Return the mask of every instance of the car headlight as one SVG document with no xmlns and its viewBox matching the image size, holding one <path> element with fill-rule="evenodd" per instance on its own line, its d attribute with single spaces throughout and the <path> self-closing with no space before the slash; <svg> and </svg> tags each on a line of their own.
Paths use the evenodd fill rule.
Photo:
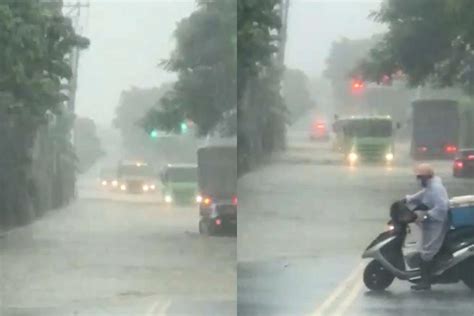
<svg viewBox="0 0 474 316">
<path fill-rule="evenodd" d="M 387 161 L 393 161 L 394 157 L 393 153 L 387 153 L 385 157 Z"/>
<path fill-rule="evenodd" d="M 157 187 L 153 184 L 148 187 L 152 190 L 155 190 L 156 188 Z"/>
<path fill-rule="evenodd" d="M 349 163 L 350 162 L 352 163 L 357 161 L 358 160 L 358 156 L 357 154 L 352 152 L 352 154 L 351 152 L 348 156 Z"/>
<path fill-rule="evenodd" d="M 121 190 L 124 191 L 127 189 L 126 185 L 124 184 L 123 183 L 120 187 Z"/>
<path fill-rule="evenodd" d="M 147 192 L 149 190 L 149 186 L 147 185 L 143 185 L 142 187 L 143 191 Z"/>
<path fill-rule="evenodd" d="M 112 186 L 115 187 L 119 186 L 118 185 L 118 181 L 114 180 L 112 182 Z"/>
<path fill-rule="evenodd" d="M 196 197 L 196 201 L 197 203 L 201 203 L 203 199 L 201 195 L 197 195 Z"/>
<path fill-rule="evenodd" d="M 173 200 L 171 195 L 165 195 L 165 202 L 167 203 L 171 203 Z"/>
</svg>

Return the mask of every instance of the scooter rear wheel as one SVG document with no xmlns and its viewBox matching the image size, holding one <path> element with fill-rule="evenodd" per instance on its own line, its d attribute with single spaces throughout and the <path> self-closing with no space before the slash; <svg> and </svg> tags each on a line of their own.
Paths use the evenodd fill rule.
<svg viewBox="0 0 474 316">
<path fill-rule="evenodd" d="M 474 258 L 472 258 L 463 263 L 462 278 L 462 280 L 464 284 L 472 290 L 474 291 Z"/>
<path fill-rule="evenodd" d="M 393 274 L 387 270 L 377 261 L 373 259 L 367 266 L 364 271 L 363 278 L 364 283 L 368 289 L 375 291 L 383 291 L 391 285 L 395 278 Z"/>
</svg>

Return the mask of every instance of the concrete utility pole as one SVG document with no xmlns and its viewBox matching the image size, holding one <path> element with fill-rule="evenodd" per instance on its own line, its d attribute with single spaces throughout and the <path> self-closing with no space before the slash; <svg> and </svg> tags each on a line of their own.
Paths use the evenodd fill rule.
<svg viewBox="0 0 474 316">
<path fill-rule="evenodd" d="M 280 32 L 280 44 L 279 48 L 278 57 L 279 66 L 284 66 L 287 37 L 287 32 L 290 1 L 291 0 L 280 0 L 280 13 L 282 24 Z"/>
<path fill-rule="evenodd" d="M 87 9 L 91 6 L 89 0 L 77 0 L 76 2 L 72 3 L 65 2 L 63 6 L 64 14 L 65 16 L 70 18 L 73 26 L 75 30 L 78 35 L 83 35 L 83 28 L 80 23 L 81 13 L 82 9 Z M 72 77 L 69 83 L 68 92 L 69 100 L 68 98 L 67 105 L 68 109 L 73 113 L 75 112 L 75 103 L 77 87 L 77 81 L 80 53 L 80 49 L 74 48 L 70 54 L 70 64 L 72 72 Z"/>
</svg>

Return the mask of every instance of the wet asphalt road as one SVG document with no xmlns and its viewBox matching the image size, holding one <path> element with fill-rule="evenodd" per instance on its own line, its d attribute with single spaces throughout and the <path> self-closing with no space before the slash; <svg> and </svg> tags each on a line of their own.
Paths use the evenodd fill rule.
<svg viewBox="0 0 474 316">
<path fill-rule="evenodd" d="M 379 295 L 367 292 L 362 282 L 362 271 L 367 262 L 360 259 L 362 252 L 371 240 L 384 229 L 388 216 L 388 207 L 392 202 L 417 189 L 412 172 L 413 163 L 407 158 L 408 145 L 398 145 L 398 163 L 392 169 L 376 166 L 366 166 L 350 169 L 342 164 L 340 156 L 331 152 L 328 144 L 309 143 L 305 130 L 295 130 L 290 135 L 288 152 L 275 158 L 273 164 L 243 178 L 239 183 L 238 280 L 238 315 L 355 315 L 359 316 L 420 315 L 474 315 L 474 295 L 461 283 L 454 285 L 437 285 L 431 293 L 411 293 L 409 284 L 396 280 L 387 292 Z M 460 180 L 451 178 L 450 162 L 434 162 L 451 195 L 474 194 L 474 180 Z"/>
<path fill-rule="evenodd" d="M 16 316 L 123 315 L 131 316 L 174 315 L 236 315 L 236 238 L 231 236 L 207 237 L 198 234 L 198 211 L 196 206 L 182 207 L 171 207 L 164 205 L 158 195 L 129 195 L 101 190 L 93 175 L 82 177 L 79 183 L 79 197 L 73 204 L 64 209 L 52 212 L 32 225 L 11 231 L 0 238 L 0 315 Z M 96 169 L 90 174 L 99 174 Z"/>
</svg>

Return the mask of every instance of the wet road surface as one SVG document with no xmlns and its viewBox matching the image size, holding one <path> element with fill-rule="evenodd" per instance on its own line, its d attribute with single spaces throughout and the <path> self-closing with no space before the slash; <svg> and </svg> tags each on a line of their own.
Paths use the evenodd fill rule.
<svg viewBox="0 0 474 316">
<path fill-rule="evenodd" d="M 340 156 L 331 152 L 327 143 L 309 143 L 306 132 L 297 130 L 290 133 L 289 150 L 275 159 L 273 164 L 243 178 L 239 183 L 238 282 L 238 315 L 355 315 L 359 316 L 386 315 L 445 315 L 449 312 L 454 315 L 474 316 L 474 295 L 461 283 L 454 285 L 435 285 L 432 293 L 411 293 L 409 284 L 396 280 L 386 293 L 376 295 L 367 291 L 362 282 L 362 273 L 366 263 L 360 257 L 367 244 L 384 230 L 388 217 L 388 208 L 392 202 L 417 189 L 412 172 L 413 163 L 407 158 L 408 148 L 405 143 L 398 146 L 398 162 L 391 168 L 376 166 L 363 166 L 352 169 L 342 164 Z M 452 179 L 450 162 L 433 162 L 451 195 L 474 194 L 474 181 Z"/>
<path fill-rule="evenodd" d="M 79 199 L 65 209 L 54 211 L 32 225 L 11 231 L 0 238 L 0 315 L 24 316 L 105 315 L 236 315 L 235 267 L 236 249 L 235 237 L 229 236 L 209 237 L 198 235 L 198 212 L 196 206 L 184 207 L 170 207 L 163 204 L 158 196 L 131 196 L 124 194 L 100 191 L 94 178 L 90 178 L 80 182 Z"/>
</svg>

